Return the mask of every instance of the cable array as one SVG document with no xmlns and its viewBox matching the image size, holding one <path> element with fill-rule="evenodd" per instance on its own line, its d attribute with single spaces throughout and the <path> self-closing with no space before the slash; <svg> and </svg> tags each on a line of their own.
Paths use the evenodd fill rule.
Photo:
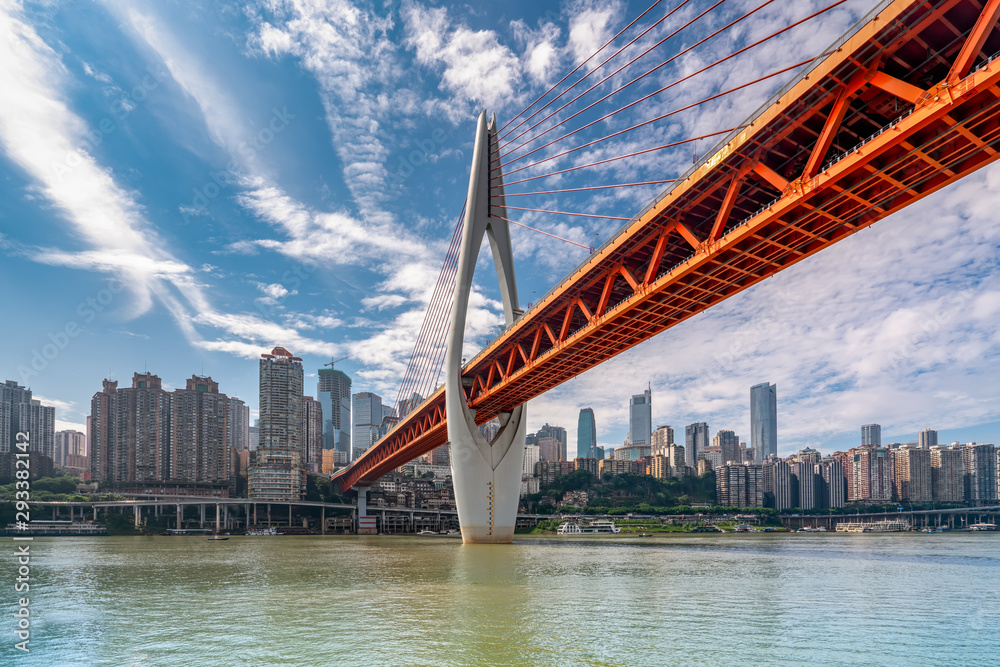
<svg viewBox="0 0 1000 667">
<path fill-rule="evenodd" d="M 557 148 L 560 143 L 602 123 L 608 125 L 616 121 L 616 117 L 755 48 L 838 7 L 847 0 L 837 0 L 823 8 L 723 56 L 703 59 L 712 61 L 688 73 L 678 75 L 630 101 L 619 102 L 611 111 L 596 111 L 597 107 L 630 91 L 685 56 L 692 54 L 770 6 L 776 0 L 766 0 L 714 30 L 711 23 L 726 0 L 716 0 L 705 9 L 693 10 L 691 0 L 680 0 L 660 17 L 643 28 L 639 25 L 664 1 L 657 0 L 500 128 L 490 151 L 491 189 L 505 197 L 547 197 L 541 206 L 503 206 L 507 210 L 599 220 L 625 221 L 629 218 L 551 206 L 553 196 L 657 186 L 676 182 L 674 178 L 564 187 L 557 186 L 564 176 L 683 146 L 696 146 L 699 141 L 725 135 L 743 126 L 735 126 L 690 136 L 678 136 L 674 131 L 661 134 L 667 143 L 616 154 L 601 147 L 578 163 L 536 174 L 538 166 L 551 162 L 560 167 L 559 161 L 667 120 L 798 69 L 812 62 L 813 58 L 777 68 L 761 76 L 730 85 L 727 89 L 655 114 L 649 118 L 565 148 Z M 424 399 L 436 389 L 442 370 L 455 287 L 464 212 L 463 207 L 431 298 L 395 402 L 395 417 L 400 418 L 415 407 L 414 398 Z M 494 213 L 491 217 L 593 252 L 594 248 Z M 705 24 L 706 35 L 687 45 L 673 46 L 698 24 Z M 668 50 L 666 57 L 631 76 L 639 63 L 656 50 Z M 555 186 L 536 187 L 525 191 L 505 191 L 512 186 L 552 178 L 557 179 Z M 573 128 L 567 124 L 592 110 L 596 117 Z M 567 128 L 557 137 L 528 148 L 559 127 Z M 611 88 L 592 102 L 585 102 L 588 95 L 603 88 Z M 675 14 L 682 19 L 676 28 L 666 29 Z M 505 169 L 534 155 L 538 157 L 513 169 Z M 652 44 L 645 46 L 640 41 L 651 35 Z M 653 32 L 659 27 L 667 35 L 659 37 Z M 570 97 L 570 93 L 587 83 L 586 88 Z M 627 39 L 620 47 L 613 46 L 620 38 Z M 570 108 L 579 102 L 583 107 L 571 112 Z M 503 179 L 527 171 L 512 181 Z M 587 69 L 602 53 L 607 55 Z M 687 8 L 688 17 L 678 13 Z M 692 159 L 699 157 L 695 148 Z"/>
</svg>

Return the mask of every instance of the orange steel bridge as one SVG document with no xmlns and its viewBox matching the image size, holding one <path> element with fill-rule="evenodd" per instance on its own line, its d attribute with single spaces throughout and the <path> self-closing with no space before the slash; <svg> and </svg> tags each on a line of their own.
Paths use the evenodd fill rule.
<svg viewBox="0 0 1000 667">
<path fill-rule="evenodd" d="M 749 122 L 733 131 L 714 152 L 634 217 L 618 233 L 464 367 L 463 383 L 478 424 L 525 402 L 996 160 L 1000 153 L 1000 61 L 999 0 L 896 0 L 820 57 L 798 79 L 778 92 Z M 384 438 L 334 478 L 342 490 L 365 484 L 447 441 L 443 387 L 405 417 Z"/>
</svg>

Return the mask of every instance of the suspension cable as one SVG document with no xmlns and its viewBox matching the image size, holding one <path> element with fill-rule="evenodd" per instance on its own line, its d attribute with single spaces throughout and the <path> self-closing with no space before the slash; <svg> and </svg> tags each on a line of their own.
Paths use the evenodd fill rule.
<svg viewBox="0 0 1000 667">
<path fill-rule="evenodd" d="M 659 146 L 586 164 L 580 165 L 557 171 L 530 177 L 515 181 L 506 183 L 505 186 L 531 181 L 577 170 L 587 168 L 652 152 L 685 144 L 731 132 L 744 126 L 734 127 L 695 137 L 685 139 Z"/>
<path fill-rule="evenodd" d="M 512 138 L 507 140 L 500 148 L 502 150 L 524 135 L 548 120 L 561 111 L 618 74 L 690 26 L 722 4 L 726 0 L 717 0 L 717 2 L 675 30 L 666 37 L 657 42 L 601 80 L 595 83 L 578 95 L 544 117 Z M 649 74 L 663 66 L 662 63 L 645 74 Z M 508 154 L 521 146 L 507 151 Z M 635 82 L 634 80 L 622 88 Z M 767 0 L 768 3 L 775 0 Z"/>
<path fill-rule="evenodd" d="M 491 217 L 497 218 L 507 222 L 524 228 L 553 238 L 588 250 L 588 251 L 593 252 L 593 248 L 547 232 L 495 214 L 491 214 Z"/>
<path fill-rule="evenodd" d="M 600 121 L 610 117 L 618 113 L 665 91 L 708 70 L 733 58 L 806 22 L 846 2 L 846 0 L 839 0 L 832 4 L 787 26 L 712 63 L 655 91 L 644 96 L 635 101 L 608 114 L 597 120 L 564 135 L 558 139 L 552 141 L 544 145 L 547 146 L 584 129 Z M 646 75 L 645 74 L 591 104 L 512 150 L 516 150 L 539 138 L 553 129 L 590 109 Z M 811 62 L 814 58 L 778 71 L 768 76 L 773 76 Z M 767 77 L 762 78 L 745 85 L 720 94 L 701 102 L 704 102 L 734 91 L 760 81 Z M 514 158 L 505 164 L 509 164 L 539 150 L 536 148 L 530 152 Z M 680 56 L 683 52 L 674 57 Z"/>
<path fill-rule="evenodd" d="M 581 213 L 560 211 L 547 210 L 532 208 L 526 208 L 510 206 L 504 206 L 504 208 L 516 210 L 572 216 L 579 217 L 597 218 L 604 219 L 626 221 L 630 220 L 630 218 Z"/>
<path fill-rule="evenodd" d="M 539 159 L 528 165 L 506 172 L 508 176 L 519 171 L 569 154 L 653 123 L 712 101 L 800 67 L 812 62 L 815 58 L 811 58 L 765 75 L 754 80 L 724 91 L 613 133 L 556 154 Z M 523 155 L 514 158 L 500 167 L 505 167 L 546 147 L 602 121 L 635 105 L 654 94 L 635 101 L 583 126 L 545 144 Z M 680 83 L 683 79 L 674 83 Z M 694 76 L 697 72 L 688 77 Z"/>
<path fill-rule="evenodd" d="M 530 121 L 539 113 L 570 91 L 624 51 L 626 49 L 644 36 L 658 25 L 667 19 L 673 14 L 687 4 L 690 0 L 682 0 L 679 4 L 671 10 L 663 17 L 645 29 L 641 33 L 619 49 L 560 93 L 515 126 L 498 137 L 501 140 L 510 134 L 515 131 L 525 123 Z M 560 83 L 570 75 L 567 74 Z M 573 70 L 575 73 L 579 66 Z M 721 4 L 721 0 L 716 4 Z"/>
<path fill-rule="evenodd" d="M 553 91 L 569 77 L 597 55 L 659 4 L 663 0 L 656 0 L 653 4 L 598 49 L 585 60 L 581 62 L 572 70 L 540 96 L 532 102 L 516 115 L 510 118 L 497 132 L 502 132 L 511 123 L 526 112 L 533 106 L 547 95 Z M 690 0 L 683 0 L 682 5 L 689 1 Z"/>
<path fill-rule="evenodd" d="M 671 183 L 675 182 L 679 179 L 667 179 L 663 180 L 629 183 L 605 185 L 543 191 L 534 192 L 504 193 L 504 197 L 540 195 L 555 194 L 606 189 L 622 188 L 629 187 Z"/>
</svg>

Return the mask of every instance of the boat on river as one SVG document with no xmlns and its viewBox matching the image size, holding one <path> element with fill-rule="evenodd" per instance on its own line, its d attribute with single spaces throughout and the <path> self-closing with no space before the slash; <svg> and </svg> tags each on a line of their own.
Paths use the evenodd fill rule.
<svg viewBox="0 0 1000 667">
<path fill-rule="evenodd" d="M 580 535 L 603 534 L 617 534 L 621 532 L 621 528 L 615 526 L 614 522 L 610 520 L 595 520 L 587 524 L 580 524 L 572 522 L 565 522 L 558 527 L 557 534 L 562 535 Z"/>
</svg>

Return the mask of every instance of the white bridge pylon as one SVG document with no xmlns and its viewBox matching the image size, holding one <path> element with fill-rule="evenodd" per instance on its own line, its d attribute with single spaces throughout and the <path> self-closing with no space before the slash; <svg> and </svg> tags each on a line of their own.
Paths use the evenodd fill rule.
<svg viewBox="0 0 1000 667">
<path fill-rule="evenodd" d="M 462 378 L 462 354 L 467 313 L 476 262 L 484 235 L 488 236 L 498 276 L 506 326 L 510 326 L 523 312 L 519 310 L 509 227 L 501 177 L 490 178 L 491 155 L 498 151 L 496 115 L 488 120 L 485 109 L 478 118 L 470 181 L 464 218 L 446 360 L 446 415 L 455 498 L 464 543 L 512 543 L 523 467 L 526 411 L 522 404 L 499 416 L 501 428 L 492 441 L 488 441 L 476 425 L 475 411 L 468 406 Z"/>
</svg>

